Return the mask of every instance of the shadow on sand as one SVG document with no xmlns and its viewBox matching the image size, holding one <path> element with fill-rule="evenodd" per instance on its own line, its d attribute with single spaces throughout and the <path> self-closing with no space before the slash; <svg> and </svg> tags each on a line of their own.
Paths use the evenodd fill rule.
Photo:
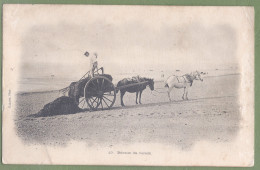
<svg viewBox="0 0 260 170">
<path fill-rule="evenodd" d="M 220 97 L 210 97 L 200 98 L 185 100 L 172 101 L 160 102 L 153 103 L 141 104 L 126 106 L 123 107 L 119 106 L 110 108 L 109 110 L 117 110 L 132 109 L 146 107 L 160 106 L 167 105 L 171 104 L 172 105 L 184 103 L 190 103 L 201 102 L 203 100 L 217 99 L 228 98 L 232 98 L 237 96 L 222 96 Z M 103 110 L 99 110 L 97 111 L 101 111 Z"/>
</svg>

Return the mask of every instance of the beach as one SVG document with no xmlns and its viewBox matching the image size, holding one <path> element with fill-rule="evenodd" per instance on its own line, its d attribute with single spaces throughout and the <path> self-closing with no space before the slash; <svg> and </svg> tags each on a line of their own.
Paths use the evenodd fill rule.
<svg viewBox="0 0 260 170">
<path fill-rule="evenodd" d="M 211 140 L 215 142 L 228 142 L 234 139 L 239 130 L 240 114 L 239 98 L 238 93 L 240 78 L 239 74 L 206 77 L 203 82 L 195 81 L 189 92 L 189 100 L 183 101 L 181 97 L 184 89 L 174 89 L 171 96 L 174 101 L 170 102 L 162 81 L 155 82 L 155 91 L 151 92 L 149 88 L 144 91 L 142 97 L 142 104 L 135 105 L 135 94 L 127 93 L 124 97 L 125 108 L 120 106 L 120 98 L 118 92 L 116 101 L 113 107 L 109 110 L 91 111 L 87 111 L 74 114 L 45 117 L 31 117 L 30 115 L 37 113 L 46 104 L 52 101 L 59 96 L 58 91 L 23 93 L 17 94 L 17 115 L 15 121 L 18 136 L 28 145 L 45 144 L 43 145 L 66 146 L 73 140 L 84 141 L 89 147 L 93 145 L 111 147 L 119 143 L 125 145 L 136 142 L 155 143 L 163 143 L 167 145 L 175 145 L 184 150 L 189 149 L 197 142 L 203 140 Z"/>
</svg>

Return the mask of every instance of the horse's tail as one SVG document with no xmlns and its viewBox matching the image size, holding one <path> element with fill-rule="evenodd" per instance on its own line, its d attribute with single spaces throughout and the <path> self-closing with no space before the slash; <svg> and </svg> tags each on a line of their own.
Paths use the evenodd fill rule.
<svg viewBox="0 0 260 170">
<path fill-rule="evenodd" d="M 163 86 L 169 88 L 168 82 L 169 76 L 164 82 L 165 85 Z"/>
<path fill-rule="evenodd" d="M 118 87 L 122 86 L 122 80 L 121 80 L 117 83 L 116 88 L 116 95 L 120 90 L 120 88 Z"/>
</svg>

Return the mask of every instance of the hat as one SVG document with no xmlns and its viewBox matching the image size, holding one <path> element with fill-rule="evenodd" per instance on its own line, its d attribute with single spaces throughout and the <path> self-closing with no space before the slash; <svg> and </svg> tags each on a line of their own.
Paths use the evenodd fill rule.
<svg viewBox="0 0 260 170">
<path fill-rule="evenodd" d="M 88 57 L 89 56 L 89 52 L 87 51 L 83 54 Z"/>
</svg>

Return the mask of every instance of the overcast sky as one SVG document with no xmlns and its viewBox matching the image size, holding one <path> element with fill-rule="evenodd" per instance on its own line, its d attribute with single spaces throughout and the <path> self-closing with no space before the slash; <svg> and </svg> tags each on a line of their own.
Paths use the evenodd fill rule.
<svg viewBox="0 0 260 170">
<path fill-rule="evenodd" d="M 63 6 L 55 5 L 49 6 L 27 5 L 22 7 L 18 7 L 6 18 L 13 19 L 13 27 L 21 41 L 21 67 L 24 77 L 39 77 L 52 75 L 61 76 L 68 75 L 74 77 L 79 77 L 89 69 L 89 60 L 83 55 L 85 51 L 94 52 L 98 52 L 100 65 L 104 66 L 106 71 L 113 74 L 117 72 L 134 70 L 154 69 L 159 71 L 170 69 L 188 69 L 192 70 L 199 69 L 207 69 L 227 65 L 234 65 L 239 63 L 239 49 L 242 45 L 239 36 L 242 23 L 239 20 L 243 21 L 244 16 L 241 8 L 215 7 L 171 7 L 163 6 L 159 7 L 149 6 L 90 6 L 84 5 L 80 6 L 72 5 Z"/>
</svg>

